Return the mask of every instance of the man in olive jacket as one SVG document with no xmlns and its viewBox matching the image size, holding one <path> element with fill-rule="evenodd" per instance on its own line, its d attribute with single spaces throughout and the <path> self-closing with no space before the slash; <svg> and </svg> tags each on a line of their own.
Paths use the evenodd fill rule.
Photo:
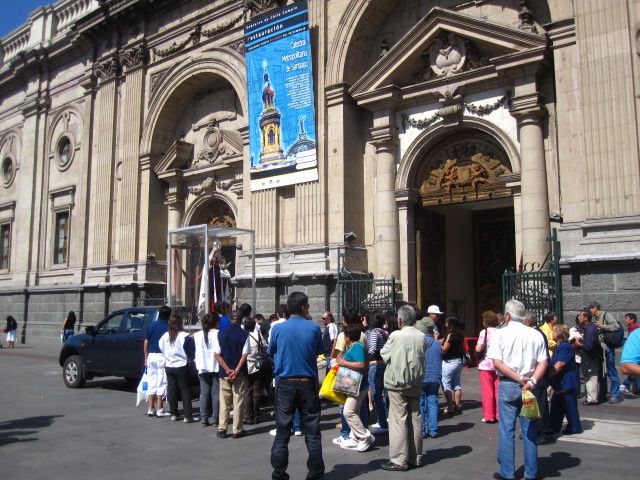
<svg viewBox="0 0 640 480">
<path fill-rule="evenodd" d="M 606 373 L 609 379 L 610 385 L 610 396 L 609 403 L 614 404 L 622 402 L 622 398 L 619 391 L 620 383 L 618 373 L 616 367 L 616 358 L 615 349 L 604 342 L 604 332 L 614 332 L 621 329 L 623 334 L 624 328 L 611 313 L 602 311 L 601 306 L 598 302 L 592 302 L 588 307 L 592 315 L 592 320 L 598 329 L 600 338 L 601 345 L 604 351 L 606 366 Z M 602 387 L 606 390 L 606 380 Z"/>
<path fill-rule="evenodd" d="M 386 364 L 383 384 L 388 391 L 390 403 L 389 412 L 389 453 L 390 461 L 380 467 L 388 471 L 403 471 L 420 466 L 422 453 L 421 419 L 419 406 L 420 400 L 420 387 L 424 372 L 426 344 L 425 335 L 415 327 L 416 316 L 412 307 L 404 305 L 398 311 L 398 322 L 400 330 L 392 333 L 380 353 Z"/>
</svg>

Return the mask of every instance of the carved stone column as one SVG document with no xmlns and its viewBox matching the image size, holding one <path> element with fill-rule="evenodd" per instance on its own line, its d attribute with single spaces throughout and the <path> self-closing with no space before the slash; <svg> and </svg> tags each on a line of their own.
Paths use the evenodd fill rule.
<svg viewBox="0 0 640 480">
<path fill-rule="evenodd" d="M 543 131 L 543 120 L 547 113 L 538 93 L 533 93 L 512 98 L 511 114 L 517 119 L 520 144 L 521 170 L 521 216 L 522 250 L 524 262 L 543 262 L 549 251 L 549 244 L 546 240 L 550 233 L 548 196 Z"/>
<path fill-rule="evenodd" d="M 395 193 L 396 203 L 398 212 L 399 232 L 400 276 L 402 284 L 402 291 L 403 295 L 402 299 L 408 302 L 416 302 L 417 289 L 416 284 L 416 241 L 414 217 L 414 207 L 417 201 L 418 196 L 416 191 L 412 190 L 396 191 Z"/>
<path fill-rule="evenodd" d="M 174 170 L 171 178 L 162 178 L 168 183 L 169 187 L 165 196 L 165 203 L 168 207 L 168 231 L 182 227 L 182 223 L 184 215 L 184 209 L 185 205 L 184 198 L 184 189 L 182 179 L 182 171 L 178 170 Z"/>
<path fill-rule="evenodd" d="M 112 57 L 95 64 L 94 68 L 95 74 L 100 83 L 97 94 L 97 105 L 96 120 L 94 129 L 95 149 L 94 156 L 96 160 L 94 170 L 95 187 L 92 193 L 95 199 L 91 209 L 93 226 L 90 244 L 92 248 L 91 263 L 95 266 L 105 266 L 111 262 L 111 220 L 112 216 L 113 178 L 114 134 L 116 91 L 116 79 L 119 69 L 119 63 L 116 57 Z"/>
<path fill-rule="evenodd" d="M 122 121 L 121 176 L 122 180 L 119 219 L 118 242 L 118 250 L 117 261 L 129 263 L 136 261 L 137 243 L 139 238 L 138 205 L 139 173 L 139 154 L 140 132 L 142 121 L 142 103 L 144 96 L 144 67 L 147 57 L 147 49 L 142 43 L 122 52 L 118 57 L 126 73 L 122 103 Z"/>
<path fill-rule="evenodd" d="M 394 127 L 390 126 L 372 127 L 371 133 L 372 138 L 370 142 L 376 149 L 376 186 L 374 224 L 374 247 L 376 266 L 376 275 L 400 278 L 400 261 L 398 215 L 395 194 L 397 133 Z"/>
</svg>

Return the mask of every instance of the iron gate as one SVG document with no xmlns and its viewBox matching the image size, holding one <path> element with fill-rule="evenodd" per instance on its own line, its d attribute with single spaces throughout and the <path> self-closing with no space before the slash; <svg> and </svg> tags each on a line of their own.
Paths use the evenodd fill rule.
<svg viewBox="0 0 640 480">
<path fill-rule="evenodd" d="M 542 322 L 543 315 L 548 312 L 556 312 L 561 322 L 563 317 L 562 292 L 562 280 L 559 272 L 560 250 L 560 243 L 557 239 L 557 229 L 553 228 L 551 237 L 546 238 L 551 244 L 551 250 L 542 264 L 534 263 L 525 264 L 517 271 L 505 271 L 502 276 L 503 302 L 513 298 L 521 301 L 532 314 L 539 326 Z"/>
<path fill-rule="evenodd" d="M 371 274 L 352 272 L 348 270 L 344 267 L 345 252 L 339 249 L 338 257 L 337 296 L 338 316 L 346 308 L 355 308 L 358 312 L 367 311 L 386 311 L 390 310 L 395 311 L 396 299 L 396 293 L 395 278 L 387 279 L 375 279 Z"/>
</svg>

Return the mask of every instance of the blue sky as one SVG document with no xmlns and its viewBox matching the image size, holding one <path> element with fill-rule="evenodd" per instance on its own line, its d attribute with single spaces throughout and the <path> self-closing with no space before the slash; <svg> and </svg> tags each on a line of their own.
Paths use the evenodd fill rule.
<svg viewBox="0 0 640 480">
<path fill-rule="evenodd" d="M 12 31 L 27 21 L 28 15 L 39 6 L 55 3 L 55 0 L 0 0 L 0 37 L 4 37 L 8 33 Z"/>
</svg>

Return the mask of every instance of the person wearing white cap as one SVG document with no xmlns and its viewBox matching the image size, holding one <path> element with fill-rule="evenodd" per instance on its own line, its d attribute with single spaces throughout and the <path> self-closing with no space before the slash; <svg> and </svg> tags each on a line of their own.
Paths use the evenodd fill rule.
<svg viewBox="0 0 640 480">
<path fill-rule="evenodd" d="M 444 314 L 437 305 L 432 305 L 427 308 L 427 313 L 429 317 L 435 324 L 434 333 L 435 338 L 439 340 L 444 337 L 443 327 L 441 319 Z"/>
</svg>

